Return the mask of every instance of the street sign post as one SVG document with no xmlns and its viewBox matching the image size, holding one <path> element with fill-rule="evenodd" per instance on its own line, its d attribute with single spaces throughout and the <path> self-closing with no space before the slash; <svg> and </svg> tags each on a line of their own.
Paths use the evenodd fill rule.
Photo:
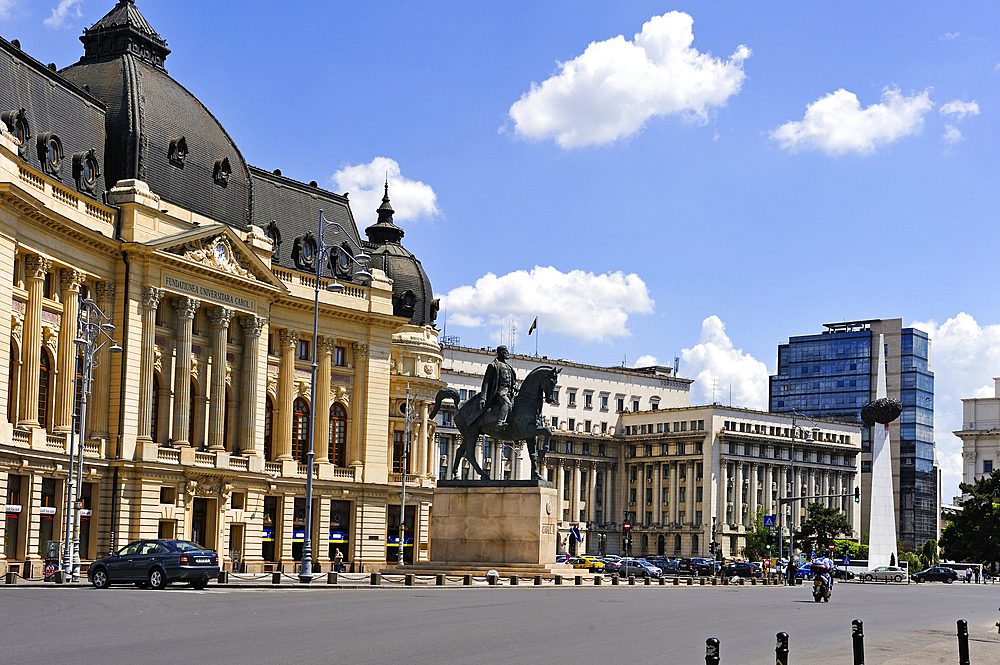
<svg viewBox="0 0 1000 665">
<path fill-rule="evenodd" d="M 776 525 L 776 515 L 766 515 L 762 517 L 764 521 L 762 525 L 766 528 L 774 528 Z"/>
</svg>

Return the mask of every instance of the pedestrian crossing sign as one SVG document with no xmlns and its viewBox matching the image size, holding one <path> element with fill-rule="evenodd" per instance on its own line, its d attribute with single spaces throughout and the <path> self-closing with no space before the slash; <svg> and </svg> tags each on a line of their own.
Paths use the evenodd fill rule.
<svg viewBox="0 0 1000 665">
<path fill-rule="evenodd" d="M 763 517 L 764 521 L 764 528 L 774 528 L 776 525 L 775 515 L 766 515 Z"/>
</svg>

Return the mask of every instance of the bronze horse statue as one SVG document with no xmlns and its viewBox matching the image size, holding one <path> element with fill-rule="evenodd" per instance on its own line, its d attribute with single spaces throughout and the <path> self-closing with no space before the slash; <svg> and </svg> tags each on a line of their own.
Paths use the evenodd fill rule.
<svg viewBox="0 0 1000 665">
<path fill-rule="evenodd" d="M 430 419 L 437 414 L 444 399 L 451 399 L 457 407 L 454 421 L 462 436 L 452 471 L 452 478 L 456 479 L 461 458 L 467 459 L 481 480 L 488 480 L 487 475 L 477 462 L 475 455 L 475 445 L 480 435 L 486 435 L 496 440 L 515 442 L 526 441 L 531 462 L 532 479 L 544 480 L 538 471 L 549 446 L 551 431 L 541 418 L 542 402 L 555 403 L 555 387 L 560 370 L 551 366 L 539 366 L 532 370 L 526 377 L 513 401 L 506 425 L 498 429 L 496 425 L 498 418 L 497 408 L 478 409 L 479 395 L 461 403 L 458 390 L 448 387 L 438 391 Z M 541 446 L 537 445 L 537 436 L 545 436 Z"/>
</svg>

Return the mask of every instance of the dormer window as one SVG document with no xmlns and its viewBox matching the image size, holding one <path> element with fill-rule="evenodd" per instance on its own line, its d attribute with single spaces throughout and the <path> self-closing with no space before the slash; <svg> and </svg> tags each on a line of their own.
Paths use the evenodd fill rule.
<svg viewBox="0 0 1000 665">
<path fill-rule="evenodd" d="M 61 179 L 61 174 L 63 151 L 61 141 L 57 135 L 53 133 L 48 132 L 38 135 L 37 142 L 37 149 L 39 161 L 43 172 L 57 179 Z"/>
<path fill-rule="evenodd" d="M 275 220 L 271 220 L 270 224 L 265 229 L 265 234 L 272 243 L 273 248 L 272 251 L 272 256 L 275 260 L 277 259 L 278 249 L 281 243 L 281 234 Z"/>
<path fill-rule="evenodd" d="M 216 183 L 223 187 L 227 187 L 231 173 L 231 169 L 228 157 L 225 157 L 220 160 L 216 160 L 213 171 L 213 177 Z"/>
<path fill-rule="evenodd" d="M 23 107 L 22 109 L 3 112 L 0 116 L 7 130 L 13 137 L 18 146 L 18 151 L 21 159 L 27 161 L 27 147 L 30 136 L 30 131 L 28 122 L 26 116 L 26 111 Z"/>
<path fill-rule="evenodd" d="M 317 250 L 317 244 L 310 231 L 302 236 L 297 237 L 293 242 L 292 253 L 292 259 L 294 264 L 297 269 L 307 271 L 314 272 L 316 267 L 315 261 Z"/>
<path fill-rule="evenodd" d="M 180 168 L 184 167 L 185 162 L 188 151 L 186 143 L 186 137 L 182 137 L 170 140 L 168 154 L 169 161 L 174 165 Z"/>
<path fill-rule="evenodd" d="M 100 175 L 99 163 L 96 156 L 96 149 L 93 148 L 88 151 L 74 154 L 73 159 L 73 175 L 77 185 L 77 190 L 90 195 L 94 195 L 98 179 Z"/>
</svg>

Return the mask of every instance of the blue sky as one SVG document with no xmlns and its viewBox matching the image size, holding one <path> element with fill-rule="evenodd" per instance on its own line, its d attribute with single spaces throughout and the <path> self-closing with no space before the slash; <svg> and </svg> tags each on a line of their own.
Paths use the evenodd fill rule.
<svg viewBox="0 0 1000 665">
<path fill-rule="evenodd" d="M 509 341 L 509 321 L 517 325 L 516 351 L 534 352 L 526 327 L 539 315 L 540 353 L 603 365 L 681 358 L 681 374 L 696 379 L 694 401 L 709 400 L 715 384 L 723 401 L 763 408 L 778 344 L 791 335 L 821 332 L 823 322 L 898 317 L 932 332 L 936 382 L 936 431 L 947 499 L 957 492 L 961 397 L 992 394 L 992 378 L 1000 373 L 1000 318 L 992 273 L 998 197 L 996 155 L 1000 41 L 997 3 L 845 2 L 291 2 L 140 0 L 138 7 L 173 49 L 165 67 L 218 117 L 251 164 L 350 193 L 359 227 L 371 223 L 385 172 L 406 244 L 422 260 L 450 320 L 446 331 L 472 347 Z M 110 10 L 115 0 L 0 0 L 0 31 L 37 59 L 64 67 L 81 57 L 80 32 Z"/>
</svg>

